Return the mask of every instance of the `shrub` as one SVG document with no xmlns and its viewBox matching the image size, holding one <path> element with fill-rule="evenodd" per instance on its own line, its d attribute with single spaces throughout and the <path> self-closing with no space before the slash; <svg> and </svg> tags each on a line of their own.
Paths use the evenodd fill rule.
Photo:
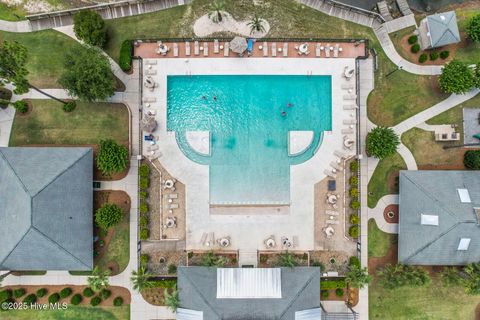
<svg viewBox="0 0 480 320">
<path fill-rule="evenodd" d="M 464 160 L 463 160 L 465 167 L 469 169 L 480 170 L 480 150 L 469 150 L 465 152 L 464 156 Z"/>
<path fill-rule="evenodd" d="M 411 46 L 411 52 L 414 53 L 418 53 L 420 50 L 420 46 L 418 43 Z"/>
<path fill-rule="evenodd" d="M 140 190 L 139 195 L 140 200 L 144 200 L 148 198 L 148 192 L 144 191 L 141 191 Z"/>
<path fill-rule="evenodd" d="M 114 204 L 105 203 L 101 208 L 97 209 L 95 216 L 95 220 L 98 226 L 103 229 L 107 229 L 113 226 L 118 224 L 122 220 L 123 214 L 123 210 L 119 207 Z"/>
<path fill-rule="evenodd" d="M 357 225 L 353 226 L 352 225 L 349 229 L 349 235 L 353 238 L 358 238 L 359 233 L 359 229 Z"/>
<path fill-rule="evenodd" d="M 412 35 L 408 38 L 408 42 L 411 46 L 412 45 L 418 42 L 418 36 L 416 35 Z"/>
<path fill-rule="evenodd" d="M 34 304 L 37 300 L 37 296 L 34 294 L 30 294 L 28 295 L 23 299 L 23 303 L 24 303 L 28 305 Z"/>
<path fill-rule="evenodd" d="M 168 274 L 175 274 L 177 271 L 177 266 L 173 264 L 169 264 L 171 265 L 168 265 Z"/>
<path fill-rule="evenodd" d="M 141 216 L 139 220 L 139 224 L 141 228 L 144 228 L 148 227 L 149 219 L 147 217 L 143 216 Z"/>
<path fill-rule="evenodd" d="M 148 178 L 141 178 L 140 177 L 139 184 L 140 189 L 144 190 L 148 188 L 149 186 L 149 182 L 150 182 Z"/>
<path fill-rule="evenodd" d="M 474 85 L 474 75 L 471 69 L 468 64 L 457 60 L 452 60 L 451 62 L 445 65 L 439 78 L 440 87 L 443 92 L 460 94 L 465 93 L 472 89 Z"/>
<path fill-rule="evenodd" d="M 152 281 L 153 287 L 158 288 L 168 289 L 171 288 L 175 288 L 177 284 L 177 280 L 175 279 L 162 279 L 164 280 Z"/>
<path fill-rule="evenodd" d="M 132 42 L 128 40 L 124 40 L 126 41 L 123 41 L 120 49 L 119 61 L 119 65 L 121 69 L 125 72 L 129 72 L 131 70 L 132 64 L 132 53 L 133 49 Z"/>
<path fill-rule="evenodd" d="M 0 302 L 2 302 L 8 300 L 12 298 L 12 291 L 10 289 L 6 289 L 2 291 L 0 291 Z"/>
<path fill-rule="evenodd" d="M 312 263 L 312 267 L 318 267 L 320 268 L 320 272 L 324 271 L 325 270 L 325 266 L 320 262 L 319 261 L 315 261 Z"/>
<path fill-rule="evenodd" d="M 349 192 L 350 196 L 351 197 L 356 199 L 356 197 L 357 199 L 359 195 L 359 191 L 358 188 L 351 188 Z"/>
<path fill-rule="evenodd" d="M 357 176 L 352 176 L 351 178 L 350 176 L 349 183 L 352 187 L 354 187 L 358 186 L 359 180 Z"/>
<path fill-rule="evenodd" d="M 349 218 L 350 223 L 355 225 L 358 224 L 360 219 L 359 218 L 358 214 L 351 214 Z"/>
<path fill-rule="evenodd" d="M 146 267 L 150 259 L 149 255 L 147 254 L 141 254 L 140 259 L 140 264 L 145 267 Z"/>
<path fill-rule="evenodd" d="M 23 288 L 20 288 L 13 290 L 13 296 L 16 300 L 17 299 L 23 296 L 24 294 L 25 296 L 26 290 Z"/>
<path fill-rule="evenodd" d="M 3 108 L 7 108 L 10 102 L 12 96 L 12 92 L 8 89 L 3 87 L 2 88 L 0 83 L 0 108 L 5 109 Z"/>
<path fill-rule="evenodd" d="M 433 61 L 438 59 L 439 57 L 439 53 L 436 51 L 434 51 L 430 53 L 430 60 L 432 60 Z"/>
<path fill-rule="evenodd" d="M 7 108 L 10 103 L 10 101 L 5 99 L 0 99 L 0 108 L 3 109 Z"/>
<path fill-rule="evenodd" d="M 359 168 L 359 162 L 357 160 L 353 160 L 355 161 L 350 162 L 350 170 L 353 172 L 357 172 Z"/>
<path fill-rule="evenodd" d="M 48 298 L 48 302 L 52 304 L 55 303 L 57 303 L 60 299 L 60 297 L 58 293 L 55 293 L 51 294 Z"/>
<path fill-rule="evenodd" d="M 366 142 L 367 154 L 381 160 L 395 153 L 400 142 L 399 137 L 392 128 L 380 127 L 376 127 L 370 131 L 367 135 Z"/>
<path fill-rule="evenodd" d="M 84 289 L 83 292 L 83 296 L 88 297 L 92 297 L 94 295 L 94 291 L 89 287 L 88 287 Z"/>
<path fill-rule="evenodd" d="M 337 280 L 327 280 L 321 281 L 320 285 L 322 290 L 331 290 L 339 288 L 345 288 L 346 286 L 345 280 L 343 279 L 339 279 Z"/>
<path fill-rule="evenodd" d="M 47 293 L 47 289 L 43 288 L 40 289 L 39 288 L 36 292 L 36 295 L 41 298 L 42 297 L 44 297 Z"/>
<path fill-rule="evenodd" d="M 325 299 L 329 297 L 329 292 L 325 290 L 322 290 L 321 292 L 321 296 L 324 300 Z"/>
<path fill-rule="evenodd" d="M 71 301 L 70 301 L 72 305 L 76 305 L 80 304 L 83 299 L 81 295 L 80 294 L 76 294 L 72 296 Z"/>
<path fill-rule="evenodd" d="M 102 228 L 99 228 L 98 235 L 98 236 L 104 238 L 102 237 L 106 237 L 108 235 L 108 231 Z"/>
<path fill-rule="evenodd" d="M 343 297 L 344 293 L 344 290 L 340 288 L 337 288 L 335 291 L 337 297 Z"/>
<path fill-rule="evenodd" d="M 360 260 L 355 256 L 351 256 L 349 259 L 349 266 L 357 266 L 359 268 L 361 267 Z"/>
<path fill-rule="evenodd" d="M 89 45 L 102 47 L 105 45 L 107 38 L 107 34 L 104 21 L 102 17 L 97 12 L 88 10 L 83 10 L 75 14 L 73 18 L 75 35 Z"/>
<path fill-rule="evenodd" d="M 62 106 L 63 111 L 68 112 L 69 112 L 73 111 L 76 107 L 76 103 L 75 101 L 71 101 L 66 103 Z"/>
<path fill-rule="evenodd" d="M 480 14 L 478 14 L 469 19 L 467 26 L 467 34 L 470 39 L 475 42 L 480 42 Z"/>
<path fill-rule="evenodd" d="M 142 213 L 148 213 L 149 209 L 148 204 L 146 202 L 142 201 L 139 206 L 139 212 Z"/>
<path fill-rule="evenodd" d="M 91 306 L 96 306 L 100 304 L 102 300 L 99 296 L 94 296 L 96 297 L 93 297 L 90 301 Z"/>
<path fill-rule="evenodd" d="M 443 59 L 447 59 L 449 56 L 449 51 L 447 50 L 443 50 L 445 51 L 441 51 L 440 54 L 440 58 Z"/>
<path fill-rule="evenodd" d="M 140 165 L 138 170 L 140 178 L 141 177 L 149 177 L 150 173 L 150 169 L 148 165 L 144 164 Z"/>
<path fill-rule="evenodd" d="M 428 55 L 424 53 L 420 55 L 419 58 L 419 63 L 423 63 L 427 61 L 428 59 Z"/>
<path fill-rule="evenodd" d="M 27 102 L 26 102 L 22 100 L 19 100 L 13 103 L 13 106 L 18 112 L 22 113 L 26 113 L 28 110 L 28 106 Z"/>
<path fill-rule="evenodd" d="M 140 240 L 148 240 L 149 236 L 149 230 L 146 228 L 140 230 L 140 236 L 139 234 Z"/>
<path fill-rule="evenodd" d="M 69 296 L 72 292 L 71 288 L 67 287 L 61 290 L 59 295 L 61 296 L 59 297 L 63 299 Z"/>
<path fill-rule="evenodd" d="M 122 306 L 123 304 L 123 298 L 119 296 L 117 297 L 115 297 L 113 301 L 113 305 L 116 306 Z"/>
<path fill-rule="evenodd" d="M 360 202 L 355 200 L 353 201 L 351 201 L 350 206 L 352 209 L 357 210 L 360 208 Z"/>
<path fill-rule="evenodd" d="M 108 175 L 115 173 L 124 171 L 127 167 L 128 163 L 128 150 L 125 146 L 117 144 L 116 142 L 110 139 L 105 140 L 100 140 L 100 146 L 99 151 L 96 158 L 98 168 L 103 174 Z"/>
<path fill-rule="evenodd" d="M 111 291 L 107 289 L 103 289 L 100 293 L 99 296 L 104 300 L 108 299 L 111 295 Z"/>
<path fill-rule="evenodd" d="M 421 267 L 398 264 L 396 265 L 387 264 L 386 266 L 382 268 L 377 271 L 377 275 L 379 276 L 379 283 L 384 287 L 388 289 L 392 289 L 404 286 L 422 286 L 427 284 L 431 281 L 427 271 Z"/>
</svg>

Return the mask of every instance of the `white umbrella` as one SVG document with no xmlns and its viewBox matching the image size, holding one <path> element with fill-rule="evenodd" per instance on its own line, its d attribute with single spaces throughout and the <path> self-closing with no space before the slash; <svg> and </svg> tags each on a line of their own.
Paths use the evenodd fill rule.
<svg viewBox="0 0 480 320">
<path fill-rule="evenodd" d="M 248 45 L 247 46 L 247 41 L 245 38 L 236 36 L 230 43 L 230 49 L 234 52 L 240 54 L 241 54 L 247 49 Z"/>
</svg>

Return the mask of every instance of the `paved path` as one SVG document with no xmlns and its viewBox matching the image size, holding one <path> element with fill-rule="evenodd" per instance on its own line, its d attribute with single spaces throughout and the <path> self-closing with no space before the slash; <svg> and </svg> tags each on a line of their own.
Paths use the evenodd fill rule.
<svg viewBox="0 0 480 320">
<path fill-rule="evenodd" d="M 382 232 L 397 234 L 398 232 L 398 224 L 387 223 L 383 215 L 384 210 L 388 205 L 395 204 L 399 204 L 399 196 L 391 194 L 392 195 L 386 195 L 381 198 L 378 202 L 375 208 L 368 210 L 368 219 L 375 219 L 377 225 Z"/>
<path fill-rule="evenodd" d="M 401 142 L 397 149 L 397 151 L 401 156 L 405 162 L 408 170 L 418 170 L 418 169 L 415 158 L 414 157 L 411 151 L 402 143 Z"/>
<path fill-rule="evenodd" d="M 0 147 L 8 147 L 10 136 L 11 129 L 12 127 L 15 114 L 15 109 L 11 106 L 10 106 L 5 109 L 0 109 Z"/>
<path fill-rule="evenodd" d="M 27 32 L 31 32 L 32 30 L 30 23 L 28 20 L 19 21 L 15 22 L 0 20 L 0 29 L 1 31 L 14 32 L 23 33 Z"/>
</svg>

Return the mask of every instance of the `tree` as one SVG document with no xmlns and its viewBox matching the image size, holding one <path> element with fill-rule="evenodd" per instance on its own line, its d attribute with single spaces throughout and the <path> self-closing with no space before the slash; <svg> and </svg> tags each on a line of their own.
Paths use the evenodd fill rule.
<svg viewBox="0 0 480 320">
<path fill-rule="evenodd" d="M 222 14 L 223 9 L 224 11 L 225 5 L 224 1 L 220 0 L 216 0 L 211 4 L 210 9 L 209 18 L 212 19 L 213 22 L 217 23 L 222 22 L 223 17 Z"/>
<path fill-rule="evenodd" d="M 474 16 L 468 21 L 467 28 L 467 34 L 470 39 L 476 42 L 480 42 L 480 14 L 478 14 Z"/>
<path fill-rule="evenodd" d="M 367 146 L 366 147 L 368 155 L 375 157 L 379 159 L 383 159 L 395 153 L 400 142 L 397 134 L 391 128 L 381 127 L 377 127 L 368 133 L 366 141 Z"/>
<path fill-rule="evenodd" d="M 107 39 L 107 35 L 104 21 L 102 17 L 96 11 L 84 10 L 76 13 L 73 18 L 74 26 L 74 30 L 76 37 L 82 40 L 87 44 L 94 46 L 104 47 Z"/>
<path fill-rule="evenodd" d="M 179 294 L 178 290 L 175 289 L 170 293 L 166 287 L 164 290 L 164 302 L 167 307 L 173 312 L 176 312 L 177 310 L 180 306 Z"/>
<path fill-rule="evenodd" d="M 133 289 L 138 291 L 141 292 L 147 288 L 151 288 L 155 285 L 154 284 L 150 279 L 152 275 L 148 272 L 146 270 L 142 265 L 138 270 L 139 271 L 132 270 L 132 273 L 131 280 L 133 284 Z"/>
<path fill-rule="evenodd" d="M 106 270 L 104 271 L 100 270 L 98 266 L 95 266 L 92 272 L 92 275 L 87 278 L 87 281 L 90 287 L 93 291 L 98 292 L 105 288 L 109 287 L 109 280 L 108 278 L 110 274 L 110 270 Z"/>
<path fill-rule="evenodd" d="M 28 92 L 30 88 L 31 88 L 53 99 L 62 103 L 66 102 L 59 99 L 41 90 L 29 83 L 27 79 L 28 73 L 26 66 L 28 59 L 28 52 L 26 47 L 15 41 L 7 41 L 6 39 L 0 47 L 0 85 L 4 83 L 4 81 L 10 82 L 15 86 L 14 93 L 17 94 L 23 94 Z"/>
<path fill-rule="evenodd" d="M 293 254 L 287 251 L 285 252 L 280 254 L 279 257 L 279 262 L 278 262 L 280 266 L 285 267 L 293 268 L 298 265 Z"/>
<path fill-rule="evenodd" d="M 480 170 L 480 150 L 469 150 L 465 152 L 464 157 L 464 164 L 466 168 L 477 170 Z"/>
<path fill-rule="evenodd" d="M 461 280 L 461 278 L 458 271 L 455 267 L 444 267 L 441 273 L 441 278 L 444 286 L 447 287 L 456 286 L 460 284 Z"/>
<path fill-rule="evenodd" d="M 461 282 L 465 287 L 465 291 L 467 294 L 476 295 L 480 294 L 480 263 L 472 263 L 467 265 L 464 269 L 462 274 L 462 278 Z"/>
<path fill-rule="evenodd" d="M 265 20 L 255 14 L 252 18 L 247 24 L 250 28 L 250 34 L 252 34 L 256 32 L 265 32 L 265 29 L 264 24 Z"/>
<path fill-rule="evenodd" d="M 345 280 L 347 284 L 354 288 L 358 288 L 361 289 L 363 288 L 371 282 L 372 278 L 368 273 L 367 268 L 362 268 L 354 264 L 353 264 L 348 267 L 348 271 L 347 271 Z"/>
<path fill-rule="evenodd" d="M 428 284 L 430 281 L 430 279 L 427 271 L 423 268 L 400 264 L 395 265 L 387 264 L 384 268 L 379 269 L 377 273 L 380 279 L 380 284 L 384 287 L 388 289 L 392 289 L 404 286 L 422 286 Z"/>
<path fill-rule="evenodd" d="M 474 71 L 474 85 L 476 88 L 480 88 L 480 62 L 476 64 Z"/>
<path fill-rule="evenodd" d="M 466 63 L 456 60 L 452 60 L 451 62 L 445 65 L 439 78 L 439 84 L 442 91 L 448 93 L 454 93 L 459 94 L 466 93 L 474 87 L 474 76 L 472 70 Z"/>
<path fill-rule="evenodd" d="M 95 220 L 98 226 L 105 230 L 113 226 L 118 224 L 122 219 L 124 213 L 122 209 L 116 205 L 107 203 L 100 208 L 96 210 L 95 216 Z"/>
<path fill-rule="evenodd" d="M 71 95 L 76 96 L 83 100 L 89 101 L 104 100 L 114 94 L 116 85 L 114 76 L 111 70 L 110 64 L 106 56 L 101 53 L 100 49 L 93 47 L 88 48 L 84 47 L 82 50 L 74 49 L 70 50 L 65 56 L 65 70 L 58 81 Z"/>
<path fill-rule="evenodd" d="M 128 163 L 128 150 L 125 146 L 117 144 L 116 142 L 110 139 L 100 140 L 100 147 L 96 159 L 98 169 L 105 175 L 110 175 L 113 173 L 120 172 L 124 171 L 127 167 Z"/>
</svg>

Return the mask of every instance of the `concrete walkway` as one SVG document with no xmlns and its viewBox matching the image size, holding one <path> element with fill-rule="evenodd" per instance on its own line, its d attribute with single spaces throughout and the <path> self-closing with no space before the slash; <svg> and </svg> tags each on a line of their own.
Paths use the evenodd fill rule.
<svg viewBox="0 0 480 320">
<path fill-rule="evenodd" d="M 15 114 L 15 110 L 12 106 L 8 106 L 5 110 L 0 108 L 0 147 L 8 147 L 10 136 L 11 131 Z"/>
<path fill-rule="evenodd" d="M 30 22 L 27 20 L 18 21 L 14 22 L 10 21 L 0 20 L 0 30 L 3 31 L 21 33 L 31 32 L 32 28 Z"/>
<path fill-rule="evenodd" d="M 418 170 L 418 169 L 415 158 L 414 157 L 411 151 L 402 143 L 401 142 L 397 149 L 397 151 L 401 156 L 405 162 L 408 170 Z"/>
<path fill-rule="evenodd" d="M 397 234 L 398 232 L 398 224 L 388 223 L 385 219 L 383 215 L 384 210 L 388 205 L 395 204 L 399 204 L 399 195 L 389 194 L 391 195 L 386 195 L 381 198 L 378 202 L 375 208 L 369 209 L 368 214 L 368 219 L 375 219 L 378 228 L 384 232 L 388 233 Z"/>
</svg>

